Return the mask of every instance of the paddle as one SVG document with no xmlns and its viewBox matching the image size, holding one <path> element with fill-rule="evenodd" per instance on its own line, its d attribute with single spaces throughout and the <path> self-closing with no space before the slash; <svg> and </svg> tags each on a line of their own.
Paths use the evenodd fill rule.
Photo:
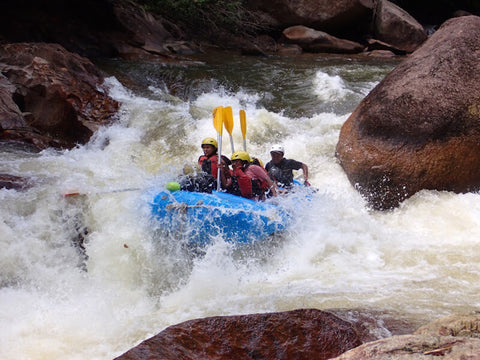
<svg viewBox="0 0 480 360">
<path fill-rule="evenodd" d="M 216 107 L 213 111 L 213 120 L 214 126 L 217 132 L 218 151 L 217 182 L 217 191 L 220 191 L 220 187 L 221 183 L 220 179 L 221 158 L 222 144 L 223 122 L 223 107 L 219 106 L 220 107 Z"/>
<path fill-rule="evenodd" d="M 136 191 L 143 190 L 140 188 L 125 188 L 123 189 L 118 189 L 101 191 L 82 193 L 77 191 L 73 191 L 69 192 L 63 194 L 64 197 L 68 197 L 82 195 L 94 195 L 109 194 L 121 192 Z"/>
<path fill-rule="evenodd" d="M 243 139 L 243 146 L 245 152 L 246 150 L 246 127 L 247 129 L 246 120 L 246 115 L 244 109 L 240 110 L 240 120 L 241 128 Z"/>
<path fill-rule="evenodd" d="M 235 153 L 234 146 L 232 132 L 234 124 L 233 119 L 233 115 L 232 108 L 229 106 L 223 109 L 224 121 L 225 128 L 228 132 L 230 136 L 231 150 L 233 155 L 234 151 Z"/>
</svg>

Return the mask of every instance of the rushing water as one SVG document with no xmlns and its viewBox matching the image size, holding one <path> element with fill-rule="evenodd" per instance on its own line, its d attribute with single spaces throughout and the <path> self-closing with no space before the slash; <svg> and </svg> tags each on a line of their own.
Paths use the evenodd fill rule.
<svg viewBox="0 0 480 360">
<path fill-rule="evenodd" d="M 395 66 L 395 62 L 368 62 L 354 58 L 318 57 L 299 59 L 255 58 L 222 55 L 184 65 L 114 62 L 103 64 L 112 96 L 123 103 L 118 123 L 101 129 L 87 145 L 63 152 L 48 150 L 36 155 L 13 147 L 1 147 L 0 172 L 29 178 L 35 185 L 26 191 L 0 189 L 0 359 L 111 359 L 172 324 L 207 316 L 279 311 L 310 307 L 321 309 L 355 309 L 364 313 L 390 314 L 415 326 L 453 312 L 476 309 L 480 304 L 480 195 L 429 191 L 418 193 L 394 212 L 372 212 L 352 187 L 333 155 L 341 126 L 361 99 Z M 287 232 L 250 246 L 237 246 L 219 237 L 200 253 L 185 250 L 184 240 L 165 237 L 152 226 L 148 205 L 151 187 L 161 188 L 180 173 L 184 165 L 197 162 L 202 137 L 216 136 L 212 122 L 212 108 L 231 105 L 235 112 L 234 142 L 239 149 L 243 141 L 238 122 L 238 110 L 245 109 L 247 116 L 247 144 L 249 152 L 268 162 L 270 145 L 281 142 L 286 148 L 286 156 L 308 163 L 311 183 L 318 189 L 309 205 L 284 204 L 296 208 L 295 221 Z M 224 132 L 224 153 L 231 154 L 229 136 Z M 381 337 L 390 335 L 384 328 Z M 83 238 L 84 249 L 77 243 Z"/>
</svg>

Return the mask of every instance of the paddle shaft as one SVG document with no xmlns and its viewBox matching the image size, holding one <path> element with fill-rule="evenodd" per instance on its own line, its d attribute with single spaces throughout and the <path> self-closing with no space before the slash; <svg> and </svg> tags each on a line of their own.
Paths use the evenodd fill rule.
<svg viewBox="0 0 480 360">
<path fill-rule="evenodd" d="M 218 142 L 219 148 L 218 147 L 218 152 L 217 175 L 217 191 L 220 191 L 221 185 L 221 165 L 222 141 L 222 135 L 220 134 L 218 134 Z"/>
<path fill-rule="evenodd" d="M 77 191 L 69 192 L 62 195 L 65 197 L 67 197 L 81 195 L 95 195 L 108 194 L 122 192 L 132 191 L 136 191 L 143 190 L 140 188 L 126 188 L 124 189 L 119 189 L 104 191 L 95 192 L 91 193 L 81 193 Z"/>
<path fill-rule="evenodd" d="M 222 143 L 222 132 L 224 124 L 223 123 L 223 107 L 219 106 L 220 107 L 215 108 L 213 112 L 213 117 L 214 127 L 216 128 L 217 134 L 218 151 L 217 155 L 218 159 L 217 166 L 217 191 L 220 191 L 221 185 L 221 165 Z"/>
<path fill-rule="evenodd" d="M 244 110 L 240 110 L 240 120 L 241 128 L 243 139 L 243 147 L 244 151 L 247 151 L 246 144 L 246 131 L 247 127 L 246 122 L 246 115 Z"/>
</svg>

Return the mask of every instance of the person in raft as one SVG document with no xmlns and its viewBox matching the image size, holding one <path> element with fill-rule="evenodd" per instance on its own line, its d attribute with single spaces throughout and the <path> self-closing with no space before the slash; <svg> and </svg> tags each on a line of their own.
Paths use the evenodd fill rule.
<svg viewBox="0 0 480 360">
<path fill-rule="evenodd" d="M 302 169 L 303 173 L 304 181 L 304 185 L 309 186 L 311 185 L 308 181 L 308 166 L 302 162 L 291 159 L 284 158 L 284 154 L 285 152 L 283 146 L 279 145 L 275 145 L 271 147 L 270 153 L 271 155 L 271 160 L 266 164 L 265 168 L 271 178 L 276 182 L 277 186 L 287 189 L 290 189 L 293 185 L 293 170 L 297 170 Z"/>
<path fill-rule="evenodd" d="M 219 164 L 218 159 L 218 142 L 213 138 L 209 137 L 202 140 L 201 147 L 204 153 L 198 158 L 198 163 L 201 168 L 202 172 L 208 175 L 213 185 L 217 186 L 216 185 L 218 174 L 218 168 Z M 226 189 L 231 187 L 232 183 L 231 173 L 229 167 L 231 163 L 229 159 L 222 154 L 220 164 L 220 180 L 221 188 Z"/>
<path fill-rule="evenodd" d="M 204 154 L 200 156 L 198 160 L 198 168 L 186 164 L 183 169 L 183 173 L 179 178 L 180 189 L 186 191 L 212 193 L 212 191 L 217 189 L 218 152 L 217 147 L 218 147 L 217 142 L 214 138 L 204 138 L 201 145 Z M 222 155 L 220 165 L 220 176 L 221 188 L 225 189 L 230 188 L 232 183 L 231 172 L 229 168 L 231 162 L 227 157 Z"/>
<path fill-rule="evenodd" d="M 257 165 L 251 164 L 251 159 L 248 153 L 244 151 L 236 151 L 231 158 L 233 170 L 232 175 L 232 185 L 229 192 L 250 199 L 257 200 L 265 200 L 266 193 L 270 192 L 272 196 L 277 196 L 276 188 L 275 184 L 269 176 L 265 169 Z"/>
</svg>

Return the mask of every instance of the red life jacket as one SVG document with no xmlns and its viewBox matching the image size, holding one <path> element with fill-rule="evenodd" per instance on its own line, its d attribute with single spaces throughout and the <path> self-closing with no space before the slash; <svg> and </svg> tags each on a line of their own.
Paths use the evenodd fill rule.
<svg viewBox="0 0 480 360">
<path fill-rule="evenodd" d="M 203 172 L 210 174 L 215 178 L 217 177 L 218 165 L 218 156 L 219 155 L 215 154 L 209 157 L 208 157 L 204 155 L 200 156 L 198 160 L 198 162 L 201 167 Z"/>
<path fill-rule="evenodd" d="M 261 192 L 264 193 L 269 190 L 270 187 L 269 187 L 268 183 L 264 180 L 257 179 L 257 181 L 259 185 Z M 259 166 L 263 168 L 261 165 L 257 165 Z"/>
<path fill-rule="evenodd" d="M 243 169 L 239 168 L 236 168 L 233 173 L 233 183 L 234 192 L 243 197 L 250 199 L 257 197 L 258 196 L 261 200 L 264 196 L 264 192 L 268 190 L 268 185 L 265 181 L 261 181 L 257 179 L 253 179 L 244 173 Z"/>
</svg>

